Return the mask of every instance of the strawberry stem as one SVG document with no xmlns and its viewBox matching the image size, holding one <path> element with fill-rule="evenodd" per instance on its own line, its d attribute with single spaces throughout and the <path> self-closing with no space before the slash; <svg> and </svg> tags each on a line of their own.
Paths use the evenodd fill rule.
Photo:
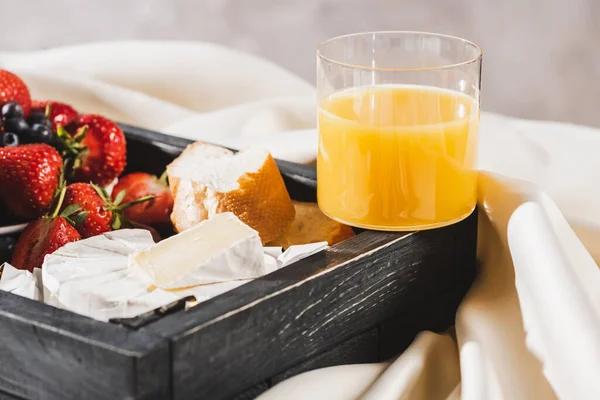
<svg viewBox="0 0 600 400">
<path fill-rule="evenodd" d="M 155 196 L 149 195 L 150 196 L 145 196 L 137 199 L 128 203 L 120 205 L 118 208 L 122 210 L 128 208 L 129 208 L 138 204 L 149 201 L 155 198 Z"/>
<path fill-rule="evenodd" d="M 55 218 L 57 217 L 65 197 L 66 193 L 66 186 L 65 188 L 64 185 L 59 194 L 58 200 L 56 204 L 55 208 L 52 214 L 51 213 L 51 218 Z"/>
<path fill-rule="evenodd" d="M 119 192 L 113 201 L 110 196 L 104 188 L 90 182 L 90 185 L 102 200 L 104 203 L 104 210 L 111 212 L 113 220 L 111 226 L 113 230 L 122 229 L 120 228 L 129 222 L 123 217 L 122 211 L 125 209 L 144 202 L 149 201 L 155 198 L 155 196 L 145 196 L 125 204 L 120 204 L 126 193 L 125 189 Z"/>
<path fill-rule="evenodd" d="M 85 125 L 77 131 L 77 132 L 73 138 L 74 141 L 78 143 L 80 143 L 85 137 L 89 128 L 87 125 Z"/>
<path fill-rule="evenodd" d="M 74 171 L 80 167 L 82 159 L 87 151 L 87 147 L 82 143 L 88 131 L 88 126 L 86 125 L 79 129 L 73 137 L 66 131 L 62 125 L 58 125 L 56 129 L 55 147 L 58 149 L 61 155 L 66 160 L 65 167 L 67 177 L 72 177 Z"/>
<path fill-rule="evenodd" d="M 117 194 L 114 200 L 114 206 L 118 206 L 123 200 L 128 190 L 124 189 Z"/>
</svg>

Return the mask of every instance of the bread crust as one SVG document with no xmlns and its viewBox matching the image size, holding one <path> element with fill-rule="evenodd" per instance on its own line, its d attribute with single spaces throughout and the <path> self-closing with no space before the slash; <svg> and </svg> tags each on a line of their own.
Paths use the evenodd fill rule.
<svg viewBox="0 0 600 400">
<path fill-rule="evenodd" d="M 273 157 L 268 153 L 262 166 L 257 171 L 250 171 L 242 175 L 238 179 L 239 188 L 225 192 L 219 192 L 210 187 L 205 183 L 182 178 L 173 174 L 174 166 L 180 158 L 186 157 L 199 146 L 209 146 L 202 143 L 196 143 L 189 146 L 167 169 L 171 191 L 174 199 L 174 206 L 171 218 L 176 231 L 181 232 L 216 214 L 226 212 L 232 212 L 243 222 L 258 232 L 264 244 L 280 236 L 288 227 L 294 219 L 295 209 L 279 170 Z M 235 156 L 227 150 L 223 149 L 226 156 L 230 154 L 233 162 Z"/>
<path fill-rule="evenodd" d="M 268 243 L 269 246 L 281 246 L 285 248 L 294 245 L 299 245 L 324 241 L 327 241 L 329 245 L 333 245 L 356 235 L 352 228 L 331 219 L 321 212 L 316 203 L 297 202 L 293 201 L 296 213 L 295 219 L 284 233 L 276 239 Z"/>
<path fill-rule="evenodd" d="M 281 175 L 273 157 L 269 154 L 262 167 L 256 172 L 246 174 L 239 178 L 239 189 L 224 193 L 215 193 L 218 200 L 217 213 L 232 212 L 242 221 L 257 231 L 264 243 L 274 240 L 285 231 L 294 219 L 295 211 L 293 204 Z"/>
</svg>

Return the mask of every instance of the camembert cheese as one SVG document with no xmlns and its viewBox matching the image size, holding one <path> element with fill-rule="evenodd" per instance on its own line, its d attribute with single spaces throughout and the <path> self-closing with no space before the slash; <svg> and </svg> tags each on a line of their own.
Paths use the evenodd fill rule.
<svg viewBox="0 0 600 400">
<path fill-rule="evenodd" d="M 261 241 L 257 232 L 242 222 L 231 212 L 216 215 L 183 232 L 146 249 L 133 253 L 129 258 L 129 266 L 145 273 L 155 286 L 165 289 L 175 289 L 207 284 L 259 277 L 271 271 L 267 270 Z"/>
</svg>

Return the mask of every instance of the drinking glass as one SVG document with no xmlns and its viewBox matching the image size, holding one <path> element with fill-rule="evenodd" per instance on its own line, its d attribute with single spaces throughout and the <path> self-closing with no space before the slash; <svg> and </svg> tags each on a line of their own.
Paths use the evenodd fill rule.
<svg viewBox="0 0 600 400">
<path fill-rule="evenodd" d="M 466 40 L 446 35 L 416 32 L 373 32 L 347 35 L 328 40 L 319 45 L 317 54 L 318 119 L 319 141 L 317 165 L 317 189 L 318 203 L 322 211 L 331 218 L 352 226 L 375 230 L 404 231 L 428 229 L 445 226 L 460 221 L 472 213 L 476 204 L 477 174 L 475 170 L 480 104 L 479 100 L 482 52 L 478 46 Z"/>
</svg>

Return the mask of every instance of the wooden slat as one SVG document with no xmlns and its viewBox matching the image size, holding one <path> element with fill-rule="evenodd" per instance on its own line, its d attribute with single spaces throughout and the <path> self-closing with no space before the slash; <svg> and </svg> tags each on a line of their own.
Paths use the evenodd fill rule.
<svg viewBox="0 0 600 400">
<path fill-rule="evenodd" d="M 316 369 L 338 365 L 351 364 L 374 363 L 378 361 L 378 329 L 375 328 L 359 334 L 345 341 L 331 349 L 315 356 L 271 378 L 270 385 L 273 386 L 298 374 Z"/>
<path fill-rule="evenodd" d="M 163 399 L 169 397 L 170 379 L 168 342 L 145 331 L 130 332 L 123 328 L 104 323 L 4 292 L 0 292 L 0 388 L 5 392 L 28 399 L 148 399 Z"/>
</svg>

